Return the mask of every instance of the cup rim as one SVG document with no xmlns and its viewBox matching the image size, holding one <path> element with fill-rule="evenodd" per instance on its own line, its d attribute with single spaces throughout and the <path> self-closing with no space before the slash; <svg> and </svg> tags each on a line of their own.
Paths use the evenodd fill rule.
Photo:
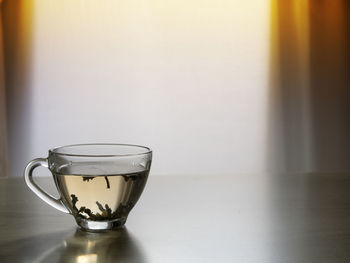
<svg viewBox="0 0 350 263">
<path fill-rule="evenodd" d="M 148 147 L 134 144 L 111 143 L 83 143 L 81 144 L 73 144 L 61 146 L 56 147 L 49 149 L 49 155 L 53 154 L 56 155 L 62 156 L 79 157 L 95 157 L 93 158 L 100 157 L 117 157 L 138 156 L 143 155 L 152 154 L 152 150 Z M 137 153 L 117 154 L 85 154 L 65 153 L 59 152 L 57 151 L 66 147 L 78 147 L 80 146 L 124 146 L 137 148 L 141 148 L 145 150 L 144 152 Z"/>
</svg>

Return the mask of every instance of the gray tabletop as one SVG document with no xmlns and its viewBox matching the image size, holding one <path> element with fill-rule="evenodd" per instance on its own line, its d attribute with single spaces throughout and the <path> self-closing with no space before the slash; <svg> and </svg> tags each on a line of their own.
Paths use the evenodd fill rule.
<svg viewBox="0 0 350 263">
<path fill-rule="evenodd" d="M 73 217 L 59 212 L 43 202 L 28 189 L 21 178 L 0 178 L 0 262 L 7 262 L 209 262 L 350 262 L 350 176 L 345 174 L 248 175 L 238 174 L 230 176 L 150 176 L 145 190 L 136 206 L 130 214 L 125 227 L 117 231 L 105 233 L 88 233 L 77 229 Z"/>
</svg>

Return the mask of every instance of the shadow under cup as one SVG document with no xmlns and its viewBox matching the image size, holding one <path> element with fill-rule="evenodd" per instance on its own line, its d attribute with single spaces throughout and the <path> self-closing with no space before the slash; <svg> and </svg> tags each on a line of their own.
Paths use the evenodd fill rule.
<svg viewBox="0 0 350 263">
<path fill-rule="evenodd" d="M 121 144 L 85 144 L 83 145 L 73 145 L 56 148 L 49 151 L 49 156 L 47 159 L 39 158 L 30 162 L 26 168 L 25 173 L 26 182 L 30 189 L 34 191 L 38 196 L 51 205 L 59 210 L 73 215 L 77 223 L 82 229 L 95 231 L 113 229 L 125 224 L 129 213 L 140 197 L 145 186 L 150 169 L 152 158 L 152 152 L 149 148 L 141 146 Z M 33 181 L 32 174 L 34 167 L 41 166 L 47 166 L 53 175 L 58 191 L 60 194 L 60 199 L 53 198 L 44 191 Z"/>
</svg>

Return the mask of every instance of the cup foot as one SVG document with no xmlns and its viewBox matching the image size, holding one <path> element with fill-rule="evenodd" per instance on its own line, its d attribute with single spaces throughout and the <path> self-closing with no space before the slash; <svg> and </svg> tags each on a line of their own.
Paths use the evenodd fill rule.
<svg viewBox="0 0 350 263">
<path fill-rule="evenodd" d="M 99 232 L 108 230 L 112 230 L 123 226 L 125 224 L 126 220 L 126 218 L 122 218 L 116 219 L 112 221 L 92 221 L 80 218 L 77 218 L 76 221 L 78 225 L 82 230 L 95 232 Z"/>
</svg>

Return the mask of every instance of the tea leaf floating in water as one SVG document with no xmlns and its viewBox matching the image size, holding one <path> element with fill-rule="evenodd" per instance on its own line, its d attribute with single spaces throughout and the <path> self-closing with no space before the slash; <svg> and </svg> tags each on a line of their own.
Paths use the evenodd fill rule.
<svg viewBox="0 0 350 263">
<path fill-rule="evenodd" d="M 109 189 L 110 188 L 110 184 L 107 176 L 104 176 L 105 180 L 106 180 L 107 188 Z"/>
<path fill-rule="evenodd" d="M 109 176 L 104 176 L 105 180 L 106 180 L 107 188 L 110 188 L 110 183 L 108 177 Z M 94 177 L 83 177 L 83 181 L 85 181 L 89 182 L 89 181 L 94 179 Z"/>
<path fill-rule="evenodd" d="M 127 217 L 129 212 L 137 201 L 141 194 L 147 179 L 149 171 L 141 171 L 139 172 L 126 174 L 104 175 L 91 176 L 85 175 L 63 174 L 57 174 L 57 182 L 60 187 L 62 196 L 67 202 L 68 207 L 72 212 L 75 217 L 79 217 L 87 220 L 98 221 L 105 221 L 118 219 Z"/>
<path fill-rule="evenodd" d="M 99 209 L 103 212 L 105 211 L 105 210 L 101 204 L 97 201 L 96 202 L 96 203 Z"/>
<path fill-rule="evenodd" d="M 88 219 L 98 221 L 109 220 L 116 219 L 121 217 L 131 209 L 131 208 L 135 205 L 131 203 L 128 205 L 124 205 L 120 204 L 115 212 L 112 213 L 112 211 L 108 204 L 105 204 L 105 209 L 97 200 L 96 203 L 98 207 L 101 211 L 103 213 L 97 213 L 95 214 L 89 209 L 84 206 L 80 207 L 78 211 L 76 205 L 76 201 L 77 203 L 78 199 L 73 193 L 71 196 L 73 205 L 74 213 L 76 213 L 81 217 L 85 219 Z M 85 215 L 81 213 L 85 213 L 87 215 Z"/>
<path fill-rule="evenodd" d="M 110 207 L 106 204 L 105 207 L 107 212 L 107 216 L 110 217 L 111 217 L 112 212 Z"/>
<path fill-rule="evenodd" d="M 77 204 L 78 198 L 73 194 L 71 194 L 72 201 L 73 207 L 74 209 L 78 209 L 76 207 L 76 202 Z"/>
<path fill-rule="evenodd" d="M 82 177 L 83 179 L 83 181 L 85 181 L 89 182 L 89 180 L 93 180 L 95 178 L 93 177 Z"/>
</svg>

